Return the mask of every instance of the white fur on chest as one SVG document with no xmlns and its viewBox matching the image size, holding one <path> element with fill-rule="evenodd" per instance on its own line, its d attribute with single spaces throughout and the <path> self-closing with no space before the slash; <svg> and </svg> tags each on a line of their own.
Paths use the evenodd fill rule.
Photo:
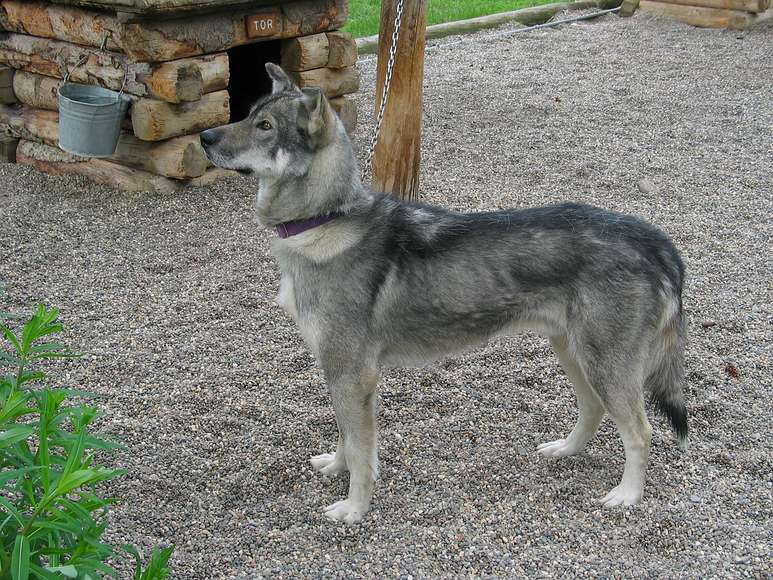
<svg viewBox="0 0 773 580">
<path fill-rule="evenodd" d="M 294 319 L 306 343 L 312 351 L 315 356 L 318 356 L 321 333 L 321 327 L 315 315 L 308 315 L 300 316 L 297 309 L 294 281 L 290 275 L 283 274 L 280 280 L 280 286 L 276 299 L 276 303 Z"/>
<path fill-rule="evenodd" d="M 288 275 L 282 275 L 280 281 L 279 290 L 275 302 L 279 306 L 289 314 L 293 319 L 298 320 L 298 314 L 296 304 L 294 285 L 293 279 Z"/>
<path fill-rule="evenodd" d="M 275 242 L 283 251 L 296 254 L 317 263 L 321 263 L 330 260 L 354 246 L 362 239 L 362 232 L 339 224 L 334 221 L 308 230 L 299 234 L 285 238 L 279 238 Z"/>
</svg>

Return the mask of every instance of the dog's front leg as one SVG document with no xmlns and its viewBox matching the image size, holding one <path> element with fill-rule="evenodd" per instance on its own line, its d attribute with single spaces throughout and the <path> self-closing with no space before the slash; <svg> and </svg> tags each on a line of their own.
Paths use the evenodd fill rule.
<svg viewBox="0 0 773 580">
<path fill-rule="evenodd" d="M 343 441 L 343 437 L 340 434 L 340 427 L 338 442 L 335 452 L 331 453 L 325 453 L 311 457 L 310 462 L 314 470 L 326 476 L 331 477 L 335 476 L 347 470 Z"/>
<path fill-rule="evenodd" d="M 373 493 L 375 481 L 378 475 L 376 408 L 376 388 L 378 377 L 377 372 L 362 372 L 346 379 L 339 379 L 331 382 L 331 393 L 340 435 L 339 448 L 335 454 L 338 461 L 338 453 L 343 452 L 345 464 L 350 473 L 350 479 L 348 497 L 325 508 L 324 512 L 327 517 L 350 524 L 359 522 L 368 511 Z"/>
</svg>

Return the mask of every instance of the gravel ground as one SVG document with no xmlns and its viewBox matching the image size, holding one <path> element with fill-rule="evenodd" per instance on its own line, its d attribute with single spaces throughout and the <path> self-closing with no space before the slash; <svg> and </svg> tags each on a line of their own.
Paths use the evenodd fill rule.
<svg viewBox="0 0 773 580">
<path fill-rule="evenodd" d="M 171 195 L 118 193 L 77 179 L 45 176 L 22 166 L 0 165 L 0 281 L 6 288 L 0 306 L 20 313 L 39 300 L 62 309 L 69 342 L 88 355 L 57 373 L 63 381 L 101 394 L 102 430 L 127 444 L 116 460 L 130 472 L 109 491 L 124 499 L 112 514 L 111 539 L 141 544 L 175 543 L 174 578 L 191 579 L 279 576 L 594 575 L 763 577 L 771 575 L 771 226 L 773 61 L 770 30 L 744 33 L 698 29 L 639 16 L 626 20 L 611 16 L 592 22 L 492 40 L 492 32 L 442 41 L 427 54 L 422 178 L 423 200 L 457 209 L 474 210 L 578 200 L 640 215 L 664 227 L 682 250 L 689 271 L 685 299 L 689 322 L 687 396 L 692 434 L 690 451 L 679 454 L 662 419 L 653 419 L 655 435 L 644 503 L 634 508 L 603 510 L 593 503 L 618 482 L 623 466 L 622 446 L 609 420 L 582 456 L 551 461 L 533 453 L 537 444 L 568 433 L 576 416 L 572 392 L 546 341 L 533 335 L 497 340 L 480 350 L 426 368 L 386 372 L 381 391 L 382 475 L 368 521 L 353 529 L 324 520 L 319 510 L 345 494 L 346 480 L 325 481 L 312 472 L 307 458 L 335 446 L 334 416 L 320 375 L 289 318 L 272 303 L 279 277 L 268 251 L 269 234 L 256 228 L 250 207 L 255 184 L 245 179 Z M 362 60 L 361 111 L 371 111 L 375 61 Z M 361 150 L 371 123 L 366 118 L 356 138 Z"/>
</svg>

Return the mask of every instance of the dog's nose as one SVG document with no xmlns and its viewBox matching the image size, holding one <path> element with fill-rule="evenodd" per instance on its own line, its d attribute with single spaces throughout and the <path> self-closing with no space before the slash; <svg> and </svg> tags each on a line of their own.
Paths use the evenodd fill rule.
<svg viewBox="0 0 773 580">
<path fill-rule="evenodd" d="M 206 148 L 213 145 L 220 139 L 220 135 L 214 130 L 209 129 L 200 133 L 200 141 L 203 147 Z"/>
</svg>

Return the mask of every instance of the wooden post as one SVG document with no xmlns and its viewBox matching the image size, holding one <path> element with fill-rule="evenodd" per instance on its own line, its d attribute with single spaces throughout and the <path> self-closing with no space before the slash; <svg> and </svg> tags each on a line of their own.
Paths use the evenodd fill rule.
<svg viewBox="0 0 773 580">
<path fill-rule="evenodd" d="M 420 161 L 420 141 L 422 110 L 422 92 L 427 0 L 404 0 L 402 19 L 391 86 L 384 117 L 373 160 L 373 189 L 389 192 L 408 200 L 418 200 L 418 177 Z M 397 4 L 397 0 L 383 0 L 381 6 L 376 94 L 376 114 L 380 107 L 381 94 L 386 75 Z"/>
</svg>

